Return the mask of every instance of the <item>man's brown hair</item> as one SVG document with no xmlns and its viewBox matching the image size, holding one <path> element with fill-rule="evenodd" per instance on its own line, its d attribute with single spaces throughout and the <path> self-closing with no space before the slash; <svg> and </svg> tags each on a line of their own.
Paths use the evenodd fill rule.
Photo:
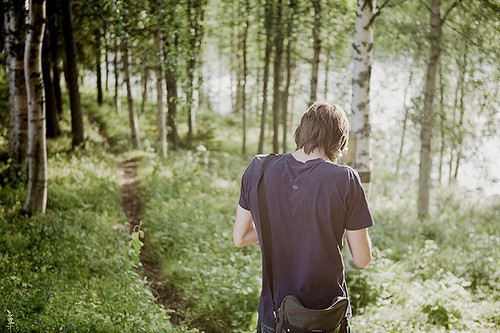
<svg viewBox="0 0 500 333">
<path fill-rule="evenodd" d="M 349 126 L 346 114 L 342 107 L 338 105 L 333 105 L 323 102 L 314 102 L 302 117 L 301 122 L 295 132 L 295 141 L 298 149 L 303 148 L 306 154 L 310 154 L 317 148 L 321 149 L 329 160 L 334 161 L 338 158 L 347 150 L 349 131 Z"/>
</svg>

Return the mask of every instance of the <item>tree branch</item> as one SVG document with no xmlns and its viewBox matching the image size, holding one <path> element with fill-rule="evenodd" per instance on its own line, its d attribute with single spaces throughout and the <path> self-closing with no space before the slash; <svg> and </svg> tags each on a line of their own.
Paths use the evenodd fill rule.
<svg viewBox="0 0 500 333">
<path fill-rule="evenodd" d="M 382 11 L 382 9 L 386 7 L 389 3 L 392 0 L 385 0 L 383 4 L 382 5 L 378 7 L 376 12 L 372 17 L 368 23 L 365 27 L 365 29 L 371 26 L 374 22 L 376 17 L 380 15 Z M 407 0 L 402 0 L 398 3 L 400 4 Z"/>
<path fill-rule="evenodd" d="M 453 4 L 448 8 L 442 18 L 443 23 L 445 21 L 446 21 L 447 16 L 450 14 L 453 9 L 454 8 L 458 5 L 459 1 L 460 0 L 455 0 Z"/>
</svg>

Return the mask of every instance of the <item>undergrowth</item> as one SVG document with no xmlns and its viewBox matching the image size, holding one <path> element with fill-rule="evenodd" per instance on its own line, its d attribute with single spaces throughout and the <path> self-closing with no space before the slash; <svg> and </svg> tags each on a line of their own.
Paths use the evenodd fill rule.
<svg viewBox="0 0 500 333">
<path fill-rule="evenodd" d="M 499 222 L 500 206 L 496 199 L 480 200 L 457 190 L 443 190 L 435 198 L 436 205 L 432 216 L 421 222 L 411 210 L 413 197 L 397 193 L 407 193 L 406 184 L 392 183 L 394 190 L 390 193 L 377 193 L 377 180 L 372 195 L 372 209 L 377 223 L 371 230 L 374 246 L 374 260 L 366 270 L 356 269 L 346 255 L 348 285 L 355 315 L 351 321 L 354 332 L 495 332 L 500 322 L 498 306 L 500 229 Z M 145 210 L 145 230 L 162 265 L 164 275 L 184 297 L 183 315 L 185 322 L 208 332 L 226 332 L 230 326 L 232 332 L 251 332 L 254 328 L 260 281 L 260 254 L 257 246 L 237 250 L 232 244 L 231 233 L 241 174 L 248 160 L 221 152 L 199 151 L 184 151 L 172 154 L 166 162 L 153 158 L 142 164 L 141 172 L 144 186 Z"/>
<path fill-rule="evenodd" d="M 19 214 L 25 196 L 23 183 L 14 187 L 7 185 L 0 187 L 0 306 L 0 332 L 188 332 L 184 327 L 175 327 L 169 322 L 170 310 L 158 306 L 146 280 L 140 276 L 139 250 L 131 246 L 128 222 L 121 209 L 116 157 L 105 151 L 94 126 L 86 124 L 87 140 L 86 149 L 70 150 L 70 138 L 67 133 L 57 140 L 50 140 L 48 144 L 49 163 L 47 214 L 29 217 Z M 62 122 L 63 130 L 67 131 L 68 123 Z"/>
</svg>

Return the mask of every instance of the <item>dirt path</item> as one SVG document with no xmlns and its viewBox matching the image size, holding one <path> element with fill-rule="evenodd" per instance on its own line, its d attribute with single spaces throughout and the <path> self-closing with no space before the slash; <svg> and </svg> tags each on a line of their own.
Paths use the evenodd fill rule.
<svg viewBox="0 0 500 333">
<path fill-rule="evenodd" d="M 147 277 L 150 284 L 150 288 L 156 297 L 158 302 L 166 308 L 175 311 L 171 315 L 171 320 L 174 324 L 179 323 L 181 319 L 178 313 L 183 313 L 179 309 L 175 312 L 176 308 L 181 308 L 180 304 L 182 304 L 180 296 L 174 290 L 168 282 L 162 276 L 159 263 L 154 257 L 153 252 L 147 240 L 147 233 L 142 241 L 144 245 L 141 251 L 140 257 L 142 265 L 142 274 Z M 130 232 L 134 231 L 135 226 L 140 224 L 142 220 L 142 204 L 140 196 L 140 184 L 137 175 L 138 160 L 134 158 L 122 158 L 120 164 L 121 204 L 129 223 Z"/>
</svg>

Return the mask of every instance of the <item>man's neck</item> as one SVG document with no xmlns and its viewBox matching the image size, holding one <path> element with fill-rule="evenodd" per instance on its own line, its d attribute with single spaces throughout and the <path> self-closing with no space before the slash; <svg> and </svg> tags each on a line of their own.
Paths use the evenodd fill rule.
<svg viewBox="0 0 500 333">
<path fill-rule="evenodd" d="M 309 154 L 306 154 L 303 149 L 304 148 L 301 148 L 292 153 L 292 156 L 297 160 L 301 162 L 306 162 L 310 160 L 321 158 L 327 160 L 326 156 L 323 153 L 320 149 L 316 149 Z"/>
</svg>

